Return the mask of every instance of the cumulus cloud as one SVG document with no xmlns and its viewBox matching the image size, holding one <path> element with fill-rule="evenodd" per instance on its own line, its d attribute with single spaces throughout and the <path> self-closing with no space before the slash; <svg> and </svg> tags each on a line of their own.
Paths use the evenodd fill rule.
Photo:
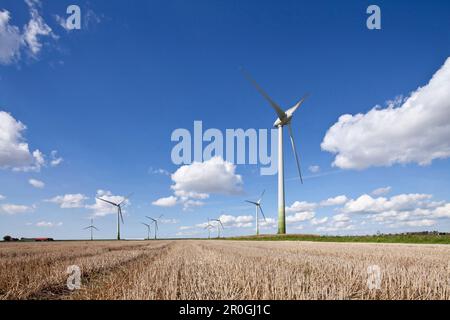
<svg viewBox="0 0 450 320">
<path fill-rule="evenodd" d="M 53 198 L 46 200 L 48 202 L 55 203 L 59 205 L 60 207 L 65 209 L 70 208 L 81 208 L 85 207 L 85 201 L 89 198 L 84 195 L 79 193 L 77 194 L 68 194 L 57 196 Z"/>
<path fill-rule="evenodd" d="M 328 199 L 321 202 L 320 205 L 323 206 L 334 206 L 341 205 L 345 204 L 348 200 L 348 199 L 345 195 L 342 195 L 331 198 L 328 198 Z"/>
<path fill-rule="evenodd" d="M 352 115 L 348 114 L 342 115 L 339 119 L 327 132 L 321 145 L 323 150 L 336 154 L 333 165 L 345 169 L 363 169 L 373 166 L 390 166 L 396 164 L 417 163 L 421 165 L 428 165 L 435 159 L 442 159 L 450 157 L 450 89 L 450 58 L 448 58 L 442 67 L 435 73 L 430 81 L 424 86 L 411 93 L 406 99 L 399 99 L 389 102 L 387 108 L 375 107 L 365 114 Z"/>
<path fill-rule="evenodd" d="M 29 179 L 28 181 L 30 185 L 34 186 L 33 187 L 41 189 L 45 187 L 45 183 L 39 180 L 33 179 Z"/>
<path fill-rule="evenodd" d="M 385 187 L 383 187 L 376 189 L 371 192 L 371 194 L 375 196 L 379 196 L 384 195 L 390 192 L 391 191 L 391 187 L 389 186 Z"/>
<path fill-rule="evenodd" d="M 220 157 L 214 157 L 209 160 L 202 162 L 193 162 L 192 164 L 182 166 L 175 171 L 171 176 L 173 183 L 171 187 L 175 195 L 169 197 L 158 199 L 152 204 L 159 205 L 169 205 L 182 204 L 185 210 L 190 208 L 204 205 L 203 200 L 209 198 L 210 194 L 238 195 L 242 193 L 242 188 L 243 182 L 241 176 L 235 173 L 236 166 L 229 162 L 225 161 Z"/>
<path fill-rule="evenodd" d="M 26 130 L 26 126 L 21 122 L 17 120 L 10 114 L 4 111 L 0 111 L 0 169 L 12 169 L 13 171 L 30 172 L 39 172 L 43 166 L 46 166 L 46 162 L 45 155 L 38 149 L 31 151 L 28 144 L 23 136 L 24 131 Z"/>
<path fill-rule="evenodd" d="M 411 210 L 421 206 L 423 204 L 429 205 L 429 203 L 423 200 L 429 200 L 432 196 L 428 194 L 403 194 L 391 197 L 390 199 L 383 197 L 373 198 L 369 195 L 365 194 L 355 200 L 351 200 L 347 202 L 343 209 L 343 212 L 350 213 L 378 213 L 390 211 L 394 210 L 396 211 L 407 210 Z"/>
<path fill-rule="evenodd" d="M 289 223 L 301 222 L 313 219 L 315 217 L 315 213 L 311 211 L 307 211 L 303 212 L 296 212 L 294 215 L 290 215 L 286 216 L 286 222 Z"/>
<path fill-rule="evenodd" d="M 9 215 L 13 215 L 18 214 L 32 212 L 34 209 L 35 208 L 31 206 L 12 204 L 4 204 L 0 205 L 0 213 L 4 213 Z"/>
<path fill-rule="evenodd" d="M 8 65 L 18 61 L 20 59 L 22 50 L 30 56 L 35 58 L 42 48 L 41 37 L 51 37 L 56 38 L 52 30 L 45 22 L 39 12 L 40 2 L 36 0 L 25 0 L 26 4 L 28 5 L 30 18 L 28 22 L 23 27 L 22 32 L 19 27 L 10 24 L 11 16 L 9 11 L 5 10 L 0 10 L 0 64 Z"/>
<path fill-rule="evenodd" d="M 310 220 L 312 221 L 310 221 L 312 225 L 320 225 L 326 223 L 328 221 L 328 217 L 324 217 L 320 219 L 318 218 L 314 218 Z"/>
<path fill-rule="evenodd" d="M 188 193 L 201 194 L 209 194 L 213 193 L 218 194 L 238 194 L 242 192 L 242 177 L 236 174 L 235 171 L 236 166 L 229 162 L 225 161 L 220 157 L 214 157 L 209 160 L 202 162 L 194 162 L 189 165 L 185 165 L 179 168 L 171 177 L 175 184 L 171 187 L 175 192 L 180 191 Z"/>
<path fill-rule="evenodd" d="M 163 207 L 172 207 L 176 205 L 178 201 L 176 196 L 170 196 L 168 197 L 166 197 L 158 199 L 152 202 L 153 205 Z"/>
<path fill-rule="evenodd" d="M 38 227 L 43 227 L 47 228 L 56 227 L 62 226 L 64 224 L 61 222 L 53 222 L 43 221 L 39 221 L 41 222 L 37 222 L 36 225 Z"/>
<path fill-rule="evenodd" d="M 295 212 L 311 211 L 316 209 L 318 205 L 316 203 L 312 203 L 304 201 L 296 201 L 290 206 L 286 206 L 286 212 L 290 213 Z"/>
<path fill-rule="evenodd" d="M 249 215 L 237 216 L 222 214 L 219 218 L 219 219 L 225 227 L 234 227 L 241 228 L 250 227 L 252 226 L 253 216 Z M 211 223 L 212 225 L 216 222 L 212 221 Z"/>
</svg>

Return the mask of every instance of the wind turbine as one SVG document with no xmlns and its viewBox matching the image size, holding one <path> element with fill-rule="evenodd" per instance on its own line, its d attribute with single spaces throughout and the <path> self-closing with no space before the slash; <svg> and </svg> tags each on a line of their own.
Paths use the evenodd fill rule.
<svg viewBox="0 0 450 320">
<path fill-rule="evenodd" d="M 120 222 L 121 220 L 122 224 L 124 223 L 123 219 L 122 210 L 122 206 L 124 203 L 132 194 L 130 194 L 121 201 L 122 202 L 117 203 L 97 197 L 97 199 L 110 204 L 116 207 L 117 207 L 118 211 L 117 216 L 117 240 L 120 240 Z"/>
<path fill-rule="evenodd" d="M 150 234 L 150 225 L 142 222 L 141 223 L 147 227 L 148 234 L 147 239 L 148 240 L 149 240 Z"/>
<path fill-rule="evenodd" d="M 156 219 L 148 216 L 145 216 L 149 219 L 152 220 L 152 221 L 155 225 L 155 241 L 157 238 L 158 222 L 158 220 L 163 216 L 162 214 L 157 218 Z"/>
<path fill-rule="evenodd" d="M 91 238 L 91 242 L 93 239 L 93 229 L 97 230 L 98 231 L 100 230 L 94 226 L 93 223 L 93 219 L 91 219 L 91 224 L 88 226 L 84 228 L 84 230 L 89 229 L 90 229 Z"/>
<path fill-rule="evenodd" d="M 210 222 L 210 220 L 208 217 L 208 223 L 205 228 L 206 229 L 208 229 L 208 239 L 210 239 L 211 229 L 211 228 L 215 228 L 214 227 Z"/>
<path fill-rule="evenodd" d="M 219 218 L 217 219 L 213 219 L 210 221 L 216 221 L 217 223 L 218 238 L 220 238 L 220 228 L 224 229 L 224 227 L 220 219 Z"/>
<path fill-rule="evenodd" d="M 299 158 L 297 153 L 291 125 L 291 121 L 294 113 L 302 104 L 309 95 L 305 95 L 299 102 L 289 109 L 284 112 L 277 103 L 273 101 L 270 97 L 257 83 L 249 74 L 242 70 L 244 75 L 253 85 L 260 94 L 265 98 L 276 113 L 278 117 L 274 124 L 274 127 L 278 128 L 278 234 L 286 234 L 285 211 L 285 202 L 284 179 L 283 147 L 283 127 L 287 125 L 288 126 L 291 143 L 296 162 L 297 167 L 301 183 L 303 184 Z"/>
<path fill-rule="evenodd" d="M 259 235 L 259 213 L 260 211 L 264 219 L 265 222 L 266 220 L 266 219 L 261 206 L 262 199 L 265 192 L 265 190 L 264 190 L 261 195 L 259 199 L 255 203 L 254 201 L 244 200 L 247 202 L 255 205 L 256 211 L 256 235 Z"/>
</svg>

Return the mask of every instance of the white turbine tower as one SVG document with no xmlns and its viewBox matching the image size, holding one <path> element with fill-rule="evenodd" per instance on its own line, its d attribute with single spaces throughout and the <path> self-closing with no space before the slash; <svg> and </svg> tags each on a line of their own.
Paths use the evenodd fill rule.
<svg viewBox="0 0 450 320">
<path fill-rule="evenodd" d="M 123 225 L 124 222 L 122 212 L 122 206 L 125 202 L 131 195 L 132 194 L 130 194 L 121 201 L 122 202 L 117 203 L 97 197 L 97 199 L 110 204 L 118 208 L 117 217 L 117 240 L 120 240 L 120 221 L 121 221 Z"/>
<path fill-rule="evenodd" d="M 287 125 L 288 126 L 291 143 L 297 166 L 301 183 L 303 183 L 300 166 L 299 158 L 297 153 L 291 125 L 291 121 L 294 113 L 301 105 L 307 97 L 307 95 L 302 98 L 299 102 L 289 109 L 285 111 L 282 110 L 278 104 L 273 101 L 270 97 L 256 82 L 249 74 L 242 70 L 246 78 L 254 85 L 257 90 L 269 103 L 276 113 L 278 117 L 274 124 L 274 127 L 278 128 L 278 234 L 286 234 L 285 213 L 285 202 L 284 179 L 283 145 L 283 127 Z"/>
<path fill-rule="evenodd" d="M 265 192 L 265 190 L 264 190 L 261 195 L 259 199 L 256 202 L 248 200 L 244 200 L 247 202 L 255 205 L 256 211 L 255 215 L 256 219 L 256 235 L 259 235 L 259 213 L 260 211 L 264 219 L 265 222 L 266 220 L 266 219 L 261 206 L 262 199 Z"/>
</svg>

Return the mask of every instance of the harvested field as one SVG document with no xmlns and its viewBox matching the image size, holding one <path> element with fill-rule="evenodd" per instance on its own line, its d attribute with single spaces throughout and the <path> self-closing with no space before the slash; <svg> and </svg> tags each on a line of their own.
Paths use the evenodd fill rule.
<svg viewBox="0 0 450 320">
<path fill-rule="evenodd" d="M 246 241 L 159 240 L 155 241 L 93 241 L 42 243 L 1 243 L 0 248 L 0 299 L 446 299 L 450 299 L 450 275 L 449 270 L 450 246 L 444 245 L 341 243 Z M 82 272 L 80 289 L 72 291 L 67 288 L 67 268 L 71 265 L 78 265 Z M 375 288 L 370 289 L 367 283 L 375 281 L 368 273 L 368 266 L 378 265 L 380 272 L 380 281 Z"/>
</svg>

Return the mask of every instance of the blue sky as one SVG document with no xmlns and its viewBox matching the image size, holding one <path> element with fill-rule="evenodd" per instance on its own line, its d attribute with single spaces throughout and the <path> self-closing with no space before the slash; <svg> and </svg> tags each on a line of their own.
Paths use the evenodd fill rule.
<svg viewBox="0 0 450 320">
<path fill-rule="evenodd" d="M 368 1 L 282 1 L 71 1 L 1 0 L 0 6 L 0 90 L 0 164 L 0 233 L 16 236 L 50 236 L 63 239 L 89 237 L 82 229 L 94 215 L 99 237 L 114 238 L 116 217 L 94 201 L 96 194 L 118 198 L 133 192 L 126 209 L 123 236 L 130 238 L 145 237 L 145 215 L 163 215 L 168 220 L 160 225 L 160 236 L 207 236 L 201 225 L 207 219 L 225 215 L 226 224 L 225 235 L 252 234 L 254 208 L 245 204 L 244 199 L 255 199 L 266 188 L 263 207 L 268 218 L 276 219 L 277 176 L 260 176 L 258 165 L 239 165 L 231 168 L 221 161 L 212 170 L 208 163 L 199 167 L 200 179 L 192 166 L 183 171 L 171 161 L 171 133 L 178 128 L 193 130 L 194 120 L 202 120 L 204 128 L 241 128 L 270 129 L 275 119 L 274 112 L 238 70 L 243 65 L 282 107 L 289 108 L 308 91 L 311 95 L 295 116 L 293 126 L 306 179 L 302 186 L 297 179 L 294 159 L 285 135 L 286 203 L 288 207 L 288 232 L 343 234 L 427 230 L 448 231 L 450 214 L 450 162 L 450 106 L 448 98 L 450 42 L 450 3 L 443 1 L 377 1 L 381 10 L 382 30 L 368 30 L 366 25 Z M 79 4 L 82 15 L 82 30 L 65 31 L 56 17 L 67 17 L 66 9 L 69 4 Z M 167 196 L 175 202 L 159 206 L 151 203 Z M 174 185 L 195 195 L 185 197 L 175 194 Z M 269 220 L 264 232 L 275 233 L 273 221 Z M 213 185 L 221 173 L 228 184 Z M 201 199 L 200 190 L 213 190 Z M 308 168 L 313 166 L 320 168 L 314 174 Z M 197 205 L 186 209 L 188 200 Z M 28 144 L 26 153 L 19 147 Z M 341 118 L 344 113 L 355 117 Z"/>
</svg>

